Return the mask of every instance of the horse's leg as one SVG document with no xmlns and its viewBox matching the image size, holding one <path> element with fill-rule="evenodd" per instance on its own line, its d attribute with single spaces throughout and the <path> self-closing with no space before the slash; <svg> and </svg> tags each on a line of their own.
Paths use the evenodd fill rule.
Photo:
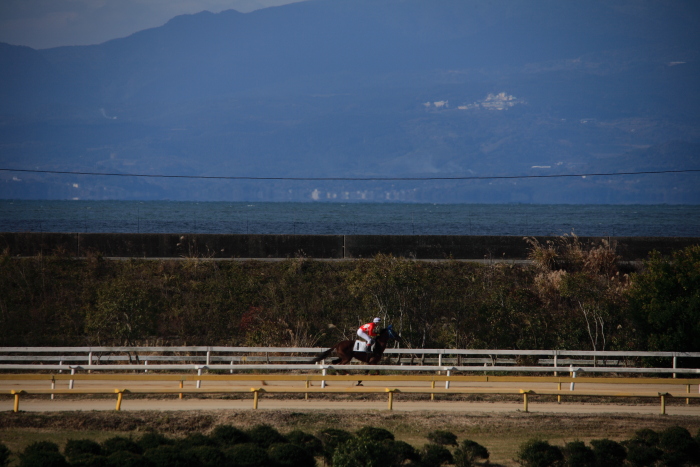
<svg viewBox="0 0 700 467">
<path fill-rule="evenodd" d="M 369 364 L 374 365 L 378 363 L 379 359 L 381 359 L 381 355 L 378 360 L 376 357 L 372 357 L 365 363 Z M 357 386 L 362 386 L 362 381 L 358 381 Z M 365 374 L 368 375 L 371 373 L 370 370 L 366 370 Z M 375 370 L 375 375 L 379 375 L 379 370 Z"/>
<path fill-rule="evenodd" d="M 364 354 L 364 352 L 360 355 L 356 355 L 355 358 L 366 363 L 368 362 L 364 359 L 367 358 L 363 355 L 362 354 Z M 359 380 L 356 385 L 357 386 L 362 386 L 362 380 Z"/>
<path fill-rule="evenodd" d="M 370 370 L 366 370 L 365 373 L 365 375 L 370 375 L 371 373 L 371 371 Z M 357 386 L 362 386 L 362 381 L 358 381 Z M 379 374 L 379 371 L 377 370 L 375 370 L 375 375 Z"/>
<path fill-rule="evenodd" d="M 352 355 L 342 354 L 340 360 L 337 364 L 340 365 L 345 365 L 351 362 L 351 361 L 353 357 Z M 344 375 L 348 375 L 349 374 L 349 370 L 343 370 Z"/>
</svg>

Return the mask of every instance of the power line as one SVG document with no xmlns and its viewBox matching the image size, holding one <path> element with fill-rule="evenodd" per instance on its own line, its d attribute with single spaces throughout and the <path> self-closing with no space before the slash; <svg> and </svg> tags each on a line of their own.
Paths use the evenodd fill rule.
<svg viewBox="0 0 700 467">
<path fill-rule="evenodd" d="M 567 174 L 482 176 L 465 176 L 449 177 L 445 176 L 427 177 L 272 177 L 236 176 L 209 176 L 187 175 L 143 174 L 69 171 L 43 170 L 0 168 L 0 171 L 30 173 L 77 175 L 104 176 L 127 177 L 154 178 L 193 179 L 218 180 L 244 180 L 263 181 L 267 180 L 296 181 L 439 181 L 519 179 L 556 178 L 579 177 L 608 176 L 638 175 L 700 172 L 700 169 L 616 172 L 589 173 Z"/>
</svg>

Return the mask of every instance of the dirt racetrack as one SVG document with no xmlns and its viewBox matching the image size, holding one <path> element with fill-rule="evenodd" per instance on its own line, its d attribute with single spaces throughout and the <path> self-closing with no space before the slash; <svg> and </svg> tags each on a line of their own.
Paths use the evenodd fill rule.
<svg viewBox="0 0 700 467">
<path fill-rule="evenodd" d="M 126 395 L 121 405 L 121 411 L 192 411 L 233 410 L 240 411 L 253 410 L 252 396 L 233 399 L 215 397 L 203 398 L 187 396 L 183 399 L 178 399 L 176 395 L 165 398 L 146 398 L 130 397 Z M 376 396 L 362 400 L 351 400 L 342 397 L 330 398 L 311 395 L 309 401 L 302 398 L 283 398 L 264 395 L 260 397 L 258 411 L 282 410 L 321 411 L 341 412 L 348 411 L 387 411 L 388 405 L 386 397 Z M 509 414 L 523 411 L 523 403 L 515 401 L 448 401 L 410 400 L 402 401 L 398 395 L 393 402 L 393 412 L 478 413 L 492 413 Z M 660 405 L 656 402 L 647 401 L 642 404 L 633 404 L 578 402 L 540 402 L 531 399 L 528 405 L 528 411 L 533 414 L 616 414 L 655 415 L 660 414 Z M 20 410 L 26 412 L 105 411 L 114 411 L 116 404 L 116 396 L 88 398 L 68 398 L 63 395 L 57 395 L 54 401 L 45 396 L 24 397 L 20 404 Z M 700 417 L 700 404 L 693 400 L 690 406 L 677 401 L 666 406 L 666 415 L 671 416 L 687 416 Z M 3 396 L 0 400 L 0 411 L 12 411 L 14 401 L 8 396 Z"/>
<path fill-rule="evenodd" d="M 629 438 L 642 427 L 660 430 L 673 425 L 684 426 L 694 435 L 700 430 L 700 400 L 692 399 L 686 404 L 682 392 L 667 401 L 666 415 L 660 415 L 659 398 L 626 399 L 573 397 L 557 405 L 555 396 L 530 397 L 527 414 L 523 410 L 522 395 L 492 396 L 484 395 L 454 396 L 438 395 L 436 401 L 429 401 L 429 395 L 396 394 L 390 412 L 386 394 L 310 394 L 307 401 L 303 395 L 261 394 L 258 409 L 254 411 L 252 394 L 187 395 L 181 400 L 177 394 L 151 396 L 125 394 L 120 412 L 115 412 L 116 396 L 112 394 L 102 396 L 57 394 L 52 401 L 48 395 L 21 396 L 20 413 L 13 413 L 13 398 L 7 393 L 0 396 L 0 441 L 17 452 L 29 443 L 39 440 L 51 440 L 60 444 L 69 439 L 91 438 L 100 441 L 118 434 L 136 437 L 149 430 L 156 430 L 170 436 L 183 436 L 192 432 L 209 433 L 216 425 L 229 424 L 242 428 L 264 423 L 272 425 L 283 433 L 296 429 L 317 433 L 326 428 L 341 428 L 351 432 L 367 425 L 389 429 L 399 439 L 418 447 L 427 443 L 427 433 L 438 429 L 452 431 L 460 440 L 473 439 L 491 451 L 491 465 L 517 465 L 513 460 L 521 443 L 536 436 L 561 446 L 569 441 L 608 438 L 620 441 Z M 16 382 L 16 388 L 45 387 L 47 382 Z M 113 383 L 77 381 L 78 387 L 90 387 Z M 659 386 L 658 391 L 669 390 Z"/>
</svg>

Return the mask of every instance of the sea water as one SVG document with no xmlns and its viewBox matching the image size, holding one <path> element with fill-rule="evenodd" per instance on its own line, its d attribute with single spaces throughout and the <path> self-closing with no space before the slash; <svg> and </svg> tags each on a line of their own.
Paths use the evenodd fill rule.
<svg viewBox="0 0 700 467">
<path fill-rule="evenodd" d="M 700 205 L 546 205 L 524 204 L 458 204 L 326 203 L 188 202 L 154 201 L 50 201 L 0 200 L 0 232 L 187 233 L 246 234 L 433 235 L 463 235 L 556 236 L 574 233 L 580 236 L 627 236 L 700 237 Z"/>
</svg>

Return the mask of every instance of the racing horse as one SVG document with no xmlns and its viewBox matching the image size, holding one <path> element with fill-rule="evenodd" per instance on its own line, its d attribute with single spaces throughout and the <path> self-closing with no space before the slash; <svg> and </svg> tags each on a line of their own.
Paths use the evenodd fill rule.
<svg viewBox="0 0 700 467">
<path fill-rule="evenodd" d="M 312 360 L 312 363 L 316 363 L 326 358 L 335 350 L 337 357 L 330 362 L 335 365 L 344 365 L 349 363 L 353 358 L 362 362 L 372 365 L 379 364 L 380 361 L 390 339 L 399 340 L 398 334 L 393 330 L 393 326 L 389 325 L 388 327 L 381 330 L 378 334 L 371 352 L 362 352 L 354 351 L 355 340 L 346 340 L 339 342 Z M 362 385 L 359 380 L 357 385 Z"/>
</svg>

